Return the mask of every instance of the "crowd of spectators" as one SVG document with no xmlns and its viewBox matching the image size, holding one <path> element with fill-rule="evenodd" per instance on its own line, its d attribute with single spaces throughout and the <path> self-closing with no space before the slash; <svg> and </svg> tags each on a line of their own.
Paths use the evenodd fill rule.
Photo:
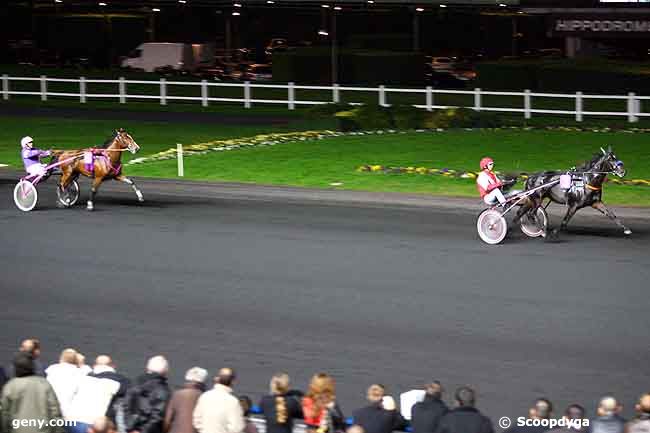
<svg viewBox="0 0 650 433">
<path fill-rule="evenodd" d="M 62 351 L 58 362 L 44 369 L 40 359 L 40 341 L 32 338 L 22 342 L 10 366 L 0 368 L 0 433 L 259 433 L 249 416 L 253 403 L 248 396 L 237 396 L 234 391 L 237 375 L 232 367 L 221 368 L 214 377 L 212 386 L 208 386 L 208 371 L 200 367 L 191 367 L 185 374 L 185 385 L 172 392 L 168 381 L 169 364 L 165 357 L 157 355 L 148 360 L 143 374 L 132 380 L 119 373 L 111 357 L 105 354 L 97 356 L 92 367 L 85 364 L 85 358 L 79 351 L 69 348 Z M 455 391 L 453 408 L 448 407 L 443 400 L 443 385 L 437 381 L 426 384 L 423 397 L 410 408 L 410 423 L 404 418 L 395 401 L 381 384 L 371 384 L 365 393 L 369 404 L 353 411 L 352 416 L 347 422 L 337 401 L 334 378 L 325 373 L 317 373 L 312 378 L 306 393 L 291 388 L 289 375 L 279 372 L 270 379 L 269 392 L 258 402 L 266 433 L 291 433 L 297 420 L 302 420 L 308 433 L 390 433 L 397 430 L 408 430 L 414 433 L 491 433 L 496 431 L 491 419 L 477 410 L 475 390 L 465 385 Z M 628 421 L 620 416 L 622 407 L 613 396 L 605 396 L 600 400 L 595 417 L 585 426 L 583 422 L 567 423 L 557 428 L 549 429 L 549 423 L 542 422 L 556 417 L 551 401 L 545 398 L 537 399 L 524 417 L 537 421 L 524 426 L 516 425 L 507 429 L 507 433 L 532 432 L 571 433 L 650 433 L 650 392 L 641 396 L 636 407 L 637 416 Z M 585 419 L 585 409 L 577 404 L 571 404 L 563 413 L 563 420 L 581 421 Z M 37 424 L 24 425 L 23 420 L 42 420 Z M 67 421 L 64 425 L 53 420 Z"/>
</svg>

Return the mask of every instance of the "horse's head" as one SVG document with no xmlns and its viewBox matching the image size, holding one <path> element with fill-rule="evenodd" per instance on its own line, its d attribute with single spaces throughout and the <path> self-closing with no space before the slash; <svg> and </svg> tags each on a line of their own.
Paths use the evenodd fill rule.
<svg viewBox="0 0 650 433">
<path fill-rule="evenodd" d="M 607 150 L 606 150 L 601 147 L 601 151 L 603 155 L 601 164 L 601 169 L 604 171 L 609 171 L 617 176 L 623 178 L 626 174 L 626 170 L 622 161 L 617 158 L 612 149 L 610 145 Z"/>
<path fill-rule="evenodd" d="M 133 138 L 122 128 L 115 130 L 115 137 L 114 141 L 119 145 L 120 149 L 126 149 L 134 155 L 140 148 Z"/>
</svg>

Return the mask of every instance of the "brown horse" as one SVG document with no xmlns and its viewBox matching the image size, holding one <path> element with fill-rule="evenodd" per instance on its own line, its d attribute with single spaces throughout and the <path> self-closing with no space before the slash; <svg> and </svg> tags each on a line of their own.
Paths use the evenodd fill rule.
<svg viewBox="0 0 650 433">
<path fill-rule="evenodd" d="M 132 187 L 140 202 L 144 201 L 142 194 L 133 181 L 122 174 L 121 154 L 125 151 L 130 151 L 133 155 L 139 150 L 139 146 L 124 129 L 114 130 L 113 136 L 107 140 L 101 148 L 67 151 L 58 151 L 54 153 L 54 160 L 63 161 L 67 159 L 72 159 L 60 166 L 62 174 L 58 186 L 59 190 L 63 193 L 73 180 L 77 179 L 81 175 L 92 178 L 92 185 L 87 206 L 88 211 L 94 209 L 94 197 L 100 184 L 105 180 L 113 179 L 126 183 Z"/>
</svg>

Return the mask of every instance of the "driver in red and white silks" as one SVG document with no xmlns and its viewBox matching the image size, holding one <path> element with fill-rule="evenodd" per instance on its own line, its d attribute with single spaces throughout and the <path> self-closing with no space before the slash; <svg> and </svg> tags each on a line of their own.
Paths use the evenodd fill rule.
<svg viewBox="0 0 650 433">
<path fill-rule="evenodd" d="M 40 157 L 44 157 L 51 156 L 51 152 L 38 149 L 33 147 L 33 141 L 32 137 L 26 136 L 21 139 L 21 154 L 25 169 L 30 175 L 43 176 L 46 174 L 45 164 L 40 163 Z"/>
<path fill-rule="evenodd" d="M 486 157 L 481 159 L 480 164 L 481 172 L 477 175 L 476 183 L 481 197 L 487 205 L 491 206 L 495 204 L 495 199 L 499 204 L 503 204 L 507 201 L 501 190 L 503 183 L 492 170 L 494 163 L 493 158 Z"/>
</svg>

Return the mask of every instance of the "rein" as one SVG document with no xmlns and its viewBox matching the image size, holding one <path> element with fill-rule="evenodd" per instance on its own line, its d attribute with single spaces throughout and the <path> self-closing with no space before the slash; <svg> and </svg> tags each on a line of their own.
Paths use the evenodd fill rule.
<svg viewBox="0 0 650 433">
<path fill-rule="evenodd" d="M 585 174 L 590 174 L 596 174 L 594 175 L 603 174 L 607 175 L 609 174 L 613 174 L 617 173 L 613 170 L 609 170 L 611 171 L 586 171 L 582 172 L 570 171 L 567 173 L 571 175 L 571 176 L 576 175 L 583 175 L 583 179 Z M 584 184 L 586 188 L 592 191 L 600 191 L 602 190 L 602 186 L 598 187 L 592 185 L 586 182 Z"/>
</svg>

